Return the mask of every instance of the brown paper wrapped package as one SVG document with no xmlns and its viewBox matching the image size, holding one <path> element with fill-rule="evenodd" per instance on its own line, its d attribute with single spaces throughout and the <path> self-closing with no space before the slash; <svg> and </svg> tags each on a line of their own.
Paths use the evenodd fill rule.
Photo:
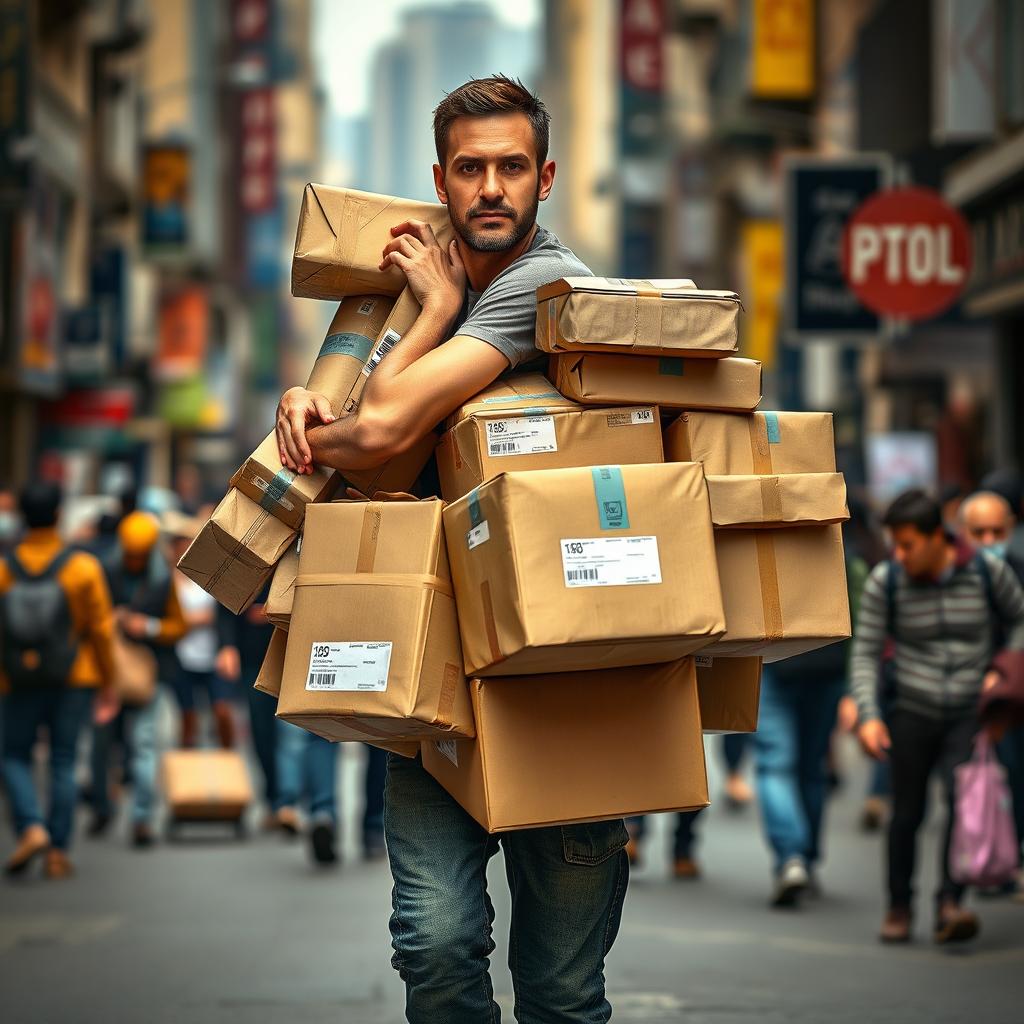
<svg viewBox="0 0 1024 1024">
<path fill-rule="evenodd" d="M 692 358 L 719 358 L 737 353 L 737 320 L 741 305 L 736 292 L 697 290 L 689 280 L 630 280 L 587 277 L 566 278 L 537 288 L 536 346 L 550 353 L 573 352 L 605 352 L 652 356 L 684 356 Z"/>
<path fill-rule="evenodd" d="M 498 675 L 582 670 L 669 661 L 706 646 L 724 631 L 706 486 L 700 465 L 642 465 L 506 472 L 450 506 L 444 512 L 447 542 L 458 604 L 467 675 Z"/>
<path fill-rule="evenodd" d="M 425 221 L 432 227 L 440 244 L 445 247 L 453 236 L 446 206 L 311 183 L 306 185 L 298 222 L 291 273 L 292 294 L 297 297 L 338 300 L 347 295 L 372 294 L 398 295 L 406 285 L 405 275 L 396 267 L 388 267 L 384 272 L 378 269 L 385 246 L 392 240 L 391 228 L 410 219 Z"/>
<path fill-rule="evenodd" d="M 694 656 L 698 696 L 703 733 L 750 733 L 757 730 L 762 662 L 760 657 L 712 657 L 701 654 Z"/>
<path fill-rule="evenodd" d="M 255 797 L 245 762 L 240 753 L 232 750 L 175 750 L 164 753 L 162 761 L 162 777 L 164 794 L 171 819 L 237 820 Z"/>
<path fill-rule="evenodd" d="M 716 529 L 758 528 L 763 529 L 826 525 L 843 522 L 849 518 L 844 477 L 838 473 L 795 473 L 780 475 L 707 476 L 712 522 Z"/>
<path fill-rule="evenodd" d="M 283 555 L 274 571 L 264 609 L 268 619 L 275 627 L 286 631 L 290 622 L 294 593 L 295 580 L 298 574 L 298 551 L 299 541 Z"/>
<path fill-rule="evenodd" d="M 709 801 L 693 664 L 689 658 L 663 665 L 561 674 L 476 679 L 472 684 L 473 708 L 477 724 L 477 739 L 422 743 L 423 765 L 487 832 L 617 818 L 634 814 L 703 808 Z"/>
<path fill-rule="evenodd" d="M 446 419 L 446 430 L 477 412 L 490 412 L 496 408 L 504 410 L 525 410 L 539 407 L 573 409 L 580 408 L 577 403 L 563 397 L 555 388 L 552 382 L 539 372 L 529 371 L 500 377 L 460 407 Z"/>
<path fill-rule="evenodd" d="M 709 409 L 748 412 L 756 408 L 761 399 L 761 365 L 758 361 L 740 358 L 702 359 L 661 358 L 640 356 L 575 353 L 551 356 L 549 372 L 559 392 L 568 398 L 585 405 L 655 404 L 663 408 Z"/>
</svg>

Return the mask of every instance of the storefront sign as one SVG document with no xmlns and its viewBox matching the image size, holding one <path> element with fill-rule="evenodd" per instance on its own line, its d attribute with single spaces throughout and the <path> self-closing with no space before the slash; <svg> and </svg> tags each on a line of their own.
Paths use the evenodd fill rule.
<svg viewBox="0 0 1024 1024">
<path fill-rule="evenodd" d="M 789 99 L 807 99 L 813 95 L 815 87 L 815 21 L 813 0 L 754 0 L 751 75 L 751 93 L 758 98 Z"/>
<path fill-rule="evenodd" d="M 971 205 L 966 212 L 971 238 L 973 263 L 964 298 L 967 311 L 975 315 L 994 314 L 1010 308 L 1024 306 L 1024 180 L 1019 180 L 1014 187 L 996 196 Z"/>
<path fill-rule="evenodd" d="M 744 292 L 746 315 L 743 319 L 743 355 L 761 361 L 765 369 L 773 369 L 775 364 L 783 282 L 783 234 L 781 222 L 774 220 L 751 220 L 744 223 L 742 233 L 744 272 Z"/>
<path fill-rule="evenodd" d="M 160 304 L 158 348 L 154 370 L 157 378 L 166 381 L 177 381 L 199 375 L 204 365 L 209 328 L 209 304 L 206 292 L 201 286 L 190 286 L 164 297 Z"/>
<path fill-rule="evenodd" d="M 143 158 L 143 245 L 157 247 L 184 247 L 189 240 L 188 223 L 189 189 L 191 155 L 187 145 L 174 143 L 161 143 L 147 145 Z"/>
</svg>

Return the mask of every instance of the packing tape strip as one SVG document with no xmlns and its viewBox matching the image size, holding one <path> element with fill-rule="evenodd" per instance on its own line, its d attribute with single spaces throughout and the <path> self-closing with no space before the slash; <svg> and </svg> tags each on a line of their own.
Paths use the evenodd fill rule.
<svg viewBox="0 0 1024 1024">
<path fill-rule="evenodd" d="M 773 468 L 767 433 L 767 429 L 762 429 L 762 424 L 765 422 L 761 414 L 753 413 L 748 418 L 748 427 L 753 467 L 753 473 L 758 475 L 773 474 Z"/>
<path fill-rule="evenodd" d="M 339 585 L 378 586 L 421 589 L 429 589 L 453 598 L 454 594 L 450 582 L 440 577 L 428 574 L 323 573 L 318 574 L 301 574 L 296 577 L 295 586 L 335 586 Z"/>
<path fill-rule="evenodd" d="M 365 505 L 355 568 L 356 574 L 371 573 L 373 569 L 383 512 L 380 504 L 375 502 L 369 502 Z"/>
<path fill-rule="evenodd" d="M 358 238 L 358 219 L 364 202 L 350 195 L 345 198 L 333 249 L 333 256 L 336 266 L 336 279 L 339 289 L 344 290 L 352 274 L 352 259 Z"/>
<path fill-rule="evenodd" d="M 780 478 L 776 475 L 761 476 L 760 485 L 763 522 L 780 524 L 783 520 L 781 486 Z"/>
<path fill-rule="evenodd" d="M 482 521 L 482 516 L 479 498 L 478 488 L 474 488 L 468 495 L 468 510 L 472 528 L 479 526 Z"/>
<path fill-rule="evenodd" d="M 267 511 L 273 512 L 275 506 L 282 505 L 284 499 L 296 477 L 295 472 L 283 467 L 267 484 L 267 488 L 259 502 L 260 507 Z"/>
<path fill-rule="evenodd" d="M 601 530 L 628 529 L 630 525 L 627 502 L 621 468 L 617 466 L 596 466 L 591 468 L 592 478 L 600 526 Z"/>
<path fill-rule="evenodd" d="M 770 641 L 783 639 L 784 630 L 773 534 L 772 531 L 759 530 L 754 532 L 756 545 L 759 578 L 763 608 L 765 638 Z"/>
<path fill-rule="evenodd" d="M 368 725 L 358 717 L 354 709 L 346 708 L 336 712 L 330 717 L 343 719 L 343 724 L 354 731 L 377 738 L 388 739 L 392 734 Z"/>
<path fill-rule="evenodd" d="M 432 724 L 445 729 L 451 729 L 453 725 L 452 714 L 461 673 L 459 667 L 452 663 L 445 662 L 440 693 L 438 699 L 437 711 Z"/>
<path fill-rule="evenodd" d="M 491 657 L 491 663 L 495 664 L 505 660 L 501 650 L 497 632 L 489 580 L 482 580 L 481 585 L 481 602 L 484 619 L 485 630 Z"/>
<path fill-rule="evenodd" d="M 350 356 L 358 359 L 364 364 L 369 357 L 374 344 L 373 339 L 353 332 L 343 332 L 327 335 L 325 338 L 317 357 L 318 359 L 325 356 L 339 355 Z"/>
<path fill-rule="evenodd" d="M 631 346 L 643 345 L 648 347 L 660 343 L 662 334 L 662 319 L 664 310 L 660 290 L 639 288 L 634 303 L 634 327 Z"/>
</svg>

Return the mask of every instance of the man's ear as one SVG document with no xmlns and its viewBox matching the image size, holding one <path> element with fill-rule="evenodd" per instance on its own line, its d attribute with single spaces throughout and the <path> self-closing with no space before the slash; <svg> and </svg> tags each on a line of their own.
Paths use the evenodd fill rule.
<svg viewBox="0 0 1024 1024">
<path fill-rule="evenodd" d="M 447 191 L 445 186 L 444 173 L 443 169 L 438 164 L 434 164 L 432 168 L 436 193 L 440 202 L 447 205 L 448 201 Z"/>
<path fill-rule="evenodd" d="M 555 161 L 547 159 L 541 167 L 539 178 L 538 198 L 541 202 L 547 199 L 553 187 L 556 169 Z"/>
</svg>

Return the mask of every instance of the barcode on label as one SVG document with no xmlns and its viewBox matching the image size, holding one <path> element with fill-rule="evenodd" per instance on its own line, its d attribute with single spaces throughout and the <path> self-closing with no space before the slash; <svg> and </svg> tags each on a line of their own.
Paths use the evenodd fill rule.
<svg viewBox="0 0 1024 1024">
<path fill-rule="evenodd" d="M 334 686 L 337 678 L 337 674 L 333 672 L 315 672 L 310 674 L 307 684 L 307 689 L 329 688 Z"/>
<path fill-rule="evenodd" d="M 591 580 L 596 580 L 600 577 L 597 569 L 585 568 L 581 569 L 569 570 L 566 571 L 566 577 L 568 581 Z"/>
<path fill-rule="evenodd" d="M 504 454 L 515 454 L 519 452 L 519 444 L 516 442 L 492 442 L 490 446 L 489 454 L 493 455 Z"/>
<path fill-rule="evenodd" d="M 370 357 L 363 369 L 362 373 L 368 377 L 376 368 L 391 349 L 401 340 L 401 336 L 391 328 L 385 334 L 376 349 L 372 352 Z"/>
</svg>

